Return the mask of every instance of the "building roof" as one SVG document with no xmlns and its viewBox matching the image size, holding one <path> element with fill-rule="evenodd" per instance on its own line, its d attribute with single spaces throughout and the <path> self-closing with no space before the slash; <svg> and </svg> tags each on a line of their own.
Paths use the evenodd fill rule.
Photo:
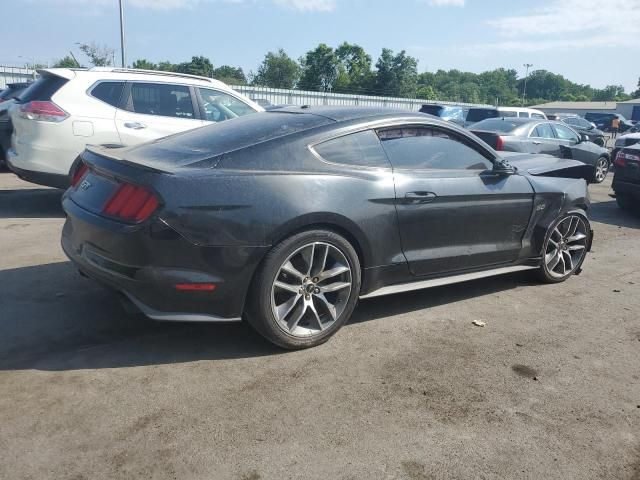
<svg viewBox="0 0 640 480">
<path fill-rule="evenodd" d="M 534 106 L 531 108 L 542 109 L 554 109 L 561 110 L 566 109 L 589 110 L 616 110 L 618 102 L 613 101 L 603 102 L 580 102 L 560 101 L 556 101 Z"/>
</svg>

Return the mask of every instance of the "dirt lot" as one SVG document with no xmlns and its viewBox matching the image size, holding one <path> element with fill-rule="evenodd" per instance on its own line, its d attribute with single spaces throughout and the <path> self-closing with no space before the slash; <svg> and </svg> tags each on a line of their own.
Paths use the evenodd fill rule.
<svg viewBox="0 0 640 480">
<path fill-rule="evenodd" d="M 63 222 L 59 192 L 31 186 L 4 172 L 0 176 L 0 479 L 121 479 L 141 478 L 218 479 L 429 479 L 433 478 L 640 479 L 640 221 L 621 212 L 609 196 L 610 182 L 592 188 L 595 243 L 582 275 L 558 286 L 536 285 L 525 275 L 515 275 L 361 302 L 354 320 L 326 345 L 306 352 L 284 353 L 266 343 L 245 325 L 194 325 L 162 324 L 126 315 L 113 295 L 78 275 L 61 252 L 59 237 Z M 473 319 L 487 322 L 485 329 L 473 326 Z"/>
</svg>

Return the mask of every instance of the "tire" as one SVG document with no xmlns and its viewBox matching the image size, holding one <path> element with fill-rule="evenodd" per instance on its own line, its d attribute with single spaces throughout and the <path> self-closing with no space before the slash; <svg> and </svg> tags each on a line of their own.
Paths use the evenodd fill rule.
<svg viewBox="0 0 640 480">
<path fill-rule="evenodd" d="M 598 184 L 603 182 L 606 178 L 608 174 L 609 170 L 609 160 L 605 157 L 600 157 L 596 162 L 594 169 L 593 175 L 590 183 Z"/>
<path fill-rule="evenodd" d="M 585 259 L 591 240 L 591 231 L 589 222 L 584 216 L 577 213 L 571 213 L 560 216 L 549 228 L 544 241 L 542 251 L 542 262 L 537 273 L 540 280 L 545 283 L 558 283 L 566 281 L 569 277 L 579 271 Z"/>
<path fill-rule="evenodd" d="M 294 235 L 280 242 L 266 255 L 251 284 L 246 313 L 247 321 L 269 341 L 283 348 L 293 350 L 313 347 L 324 343 L 349 320 L 357 303 L 361 285 L 361 271 L 359 258 L 353 246 L 343 236 L 328 230 L 309 230 Z M 313 259 L 309 268 L 309 259 Z"/>
</svg>

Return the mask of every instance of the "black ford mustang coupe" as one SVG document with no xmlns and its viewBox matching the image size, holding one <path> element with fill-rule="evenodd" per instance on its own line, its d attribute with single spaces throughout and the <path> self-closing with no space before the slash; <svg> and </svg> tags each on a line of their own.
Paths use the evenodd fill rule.
<svg viewBox="0 0 640 480">
<path fill-rule="evenodd" d="M 561 282 L 580 270 L 593 237 L 586 214 L 589 204 L 583 163 L 543 155 L 511 154 L 508 161 L 468 131 L 429 115 L 384 109 L 293 107 L 243 117 L 128 148 L 89 148 L 84 153 L 62 202 L 67 215 L 62 237 L 63 248 L 82 273 L 120 292 L 143 313 L 153 319 L 179 321 L 238 321 L 245 317 L 266 339 L 290 349 L 314 346 L 326 341 L 348 320 L 360 299 L 531 269 L 545 282 Z"/>
</svg>

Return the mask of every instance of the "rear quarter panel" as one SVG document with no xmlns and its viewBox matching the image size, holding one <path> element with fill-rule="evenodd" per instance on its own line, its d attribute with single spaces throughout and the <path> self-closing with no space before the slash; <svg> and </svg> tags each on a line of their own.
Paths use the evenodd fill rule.
<svg viewBox="0 0 640 480">
<path fill-rule="evenodd" d="M 294 232 L 321 224 L 348 233 L 362 254 L 365 267 L 383 266 L 404 262 L 399 236 L 395 206 L 395 193 L 391 169 L 369 169 L 345 167 L 328 164 L 315 157 L 307 147 L 306 140 L 288 145 L 276 145 L 270 148 L 256 147 L 225 155 L 218 168 L 205 172 L 184 172 L 178 182 L 167 183 L 164 194 L 167 205 L 161 216 L 167 224 L 195 243 L 203 245 L 238 245 L 267 246 L 274 245 Z M 182 185 L 171 192 L 170 185 Z"/>
</svg>

